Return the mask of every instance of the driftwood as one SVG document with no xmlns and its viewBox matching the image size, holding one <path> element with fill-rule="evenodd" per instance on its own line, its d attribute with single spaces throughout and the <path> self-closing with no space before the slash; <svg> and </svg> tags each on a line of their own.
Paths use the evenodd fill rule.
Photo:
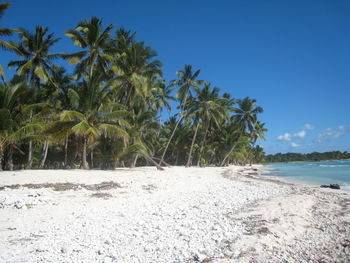
<svg viewBox="0 0 350 263">
<path fill-rule="evenodd" d="M 166 162 L 165 161 L 160 159 L 161 158 L 151 157 L 154 159 L 160 161 L 160 163 L 162 163 L 168 167 L 171 167 L 171 165 Z"/>
</svg>

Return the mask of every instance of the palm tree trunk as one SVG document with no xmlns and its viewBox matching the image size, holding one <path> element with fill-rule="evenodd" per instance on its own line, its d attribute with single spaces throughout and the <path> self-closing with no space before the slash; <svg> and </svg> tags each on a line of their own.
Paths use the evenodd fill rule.
<svg viewBox="0 0 350 263">
<path fill-rule="evenodd" d="M 89 165 L 87 161 L 87 140 L 86 136 L 83 136 L 83 141 L 82 162 L 82 168 L 85 169 L 89 169 Z"/>
<path fill-rule="evenodd" d="M 136 154 L 133 162 L 131 167 L 134 168 L 136 167 L 137 161 L 139 156 L 140 155 Z"/>
<path fill-rule="evenodd" d="M 30 169 L 32 168 L 33 158 L 33 142 L 30 138 L 29 142 L 28 151 L 28 160 L 27 167 L 25 168 Z M 29 115 L 30 121 L 31 123 L 33 115 L 32 109 L 30 112 L 30 117 Z"/>
<path fill-rule="evenodd" d="M 33 158 L 33 141 L 31 140 L 29 141 L 28 154 L 28 161 L 26 169 L 27 167 L 27 169 L 31 169 L 32 168 Z"/>
<path fill-rule="evenodd" d="M 171 142 L 176 131 L 178 126 L 182 120 L 183 119 L 181 116 L 180 118 L 176 124 L 174 129 L 169 139 L 162 155 L 161 160 L 159 163 L 160 166 L 162 162 L 163 161 L 168 148 Z"/>
<path fill-rule="evenodd" d="M 2 165 L 3 155 L 4 155 L 2 150 L 1 152 L 0 150 L 0 171 L 4 170 L 2 169 Z"/>
<path fill-rule="evenodd" d="M 7 167 L 4 167 L 8 170 L 12 171 L 13 169 L 13 148 L 11 144 L 10 143 L 9 148 L 7 162 L 5 166 Z"/>
<path fill-rule="evenodd" d="M 175 151 L 178 153 L 176 153 L 175 166 L 179 165 L 178 164 L 178 161 L 180 153 L 180 151 L 179 150 Z"/>
<path fill-rule="evenodd" d="M 196 139 L 197 134 L 199 127 L 199 123 L 200 125 L 199 121 L 196 126 L 195 132 L 192 140 L 188 159 L 186 166 L 186 167 L 190 167 L 192 163 L 192 154 L 194 143 Z"/>
<path fill-rule="evenodd" d="M 156 162 L 150 157 L 148 156 L 144 156 L 146 159 L 150 161 L 156 166 L 157 170 L 164 170 L 164 168 L 163 168 Z"/>
<path fill-rule="evenodd" d="M 90 154 L 91 162 L 91 167 L 93 170 L 94 164 L 94 156 L 93 151 L 92 149 Z"/>
<path fill-rule="evenodd" d="M 67 167 L 68 151 L 68 136 L 66 136 L 65 139 L 65 150 L 64 163 L 64 167 Z"/>
<path fill-rule="evenodd" d="M 210 124 L 210 122 L 209 122 L 206 128 L 205 134 L 203 140 L 201 144 L 201 146 L 198 159 L 197 164 L 198 167 L 200 165 L 200 161 L 202 153 L 205 143 L 208 131 Z"/>
<path fill-rule="evenodd" d="M 159 122 L 159 128 L 157 134 L 157 136 L 159 136 L 161 131 L 162 123 L 162 111 L 160 108 Z"/>
<path fill-rule="evenodd" d="M 45 140 L 43 150 L 42 160 L 40 164 L 39 168 L 43 168 L 44 167 L 47 156 L 48 150 L 49 145 L 48 140 Z"/>
<path fill-rule="evenodd" d="M 229 152 L 224 158 L 223 161 L 222 161 L 220 166 L 224 166 L 227 160 L 232 153 L 235 148 L 239 142 L 239 141 L 241 137 L 241 135 L 240 135 L 237 140 L 236 143 L 234 143 Z"/>
</svg>

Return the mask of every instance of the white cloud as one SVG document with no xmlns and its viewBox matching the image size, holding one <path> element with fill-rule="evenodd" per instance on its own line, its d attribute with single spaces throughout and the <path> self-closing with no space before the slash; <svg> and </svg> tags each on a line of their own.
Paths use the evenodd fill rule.
<svg viewBox="0 0 350 263">
<path fill-rule="evenodd" d="M 290 141 L 292 136 L 290 135 L 292 134 L 286 133 L 282 135 L 279 135 L 277 138 L 277 140 L 282 141 Z"/>
<path fill-rule="evenodd" d="M 291 145 L 293 148 L 299 147 L 301 145 L 294 142 L 292 142 Z"/>
<path fill-rule="evenodd" d="M 300 139 L 305 138 L 306 134 L 307 133 L 303 130 L 299 132 L 294 134 L 293 137 L 302 138 Z"/>
<path fill-rule="evenodd" d="M 316 128 L 310 124 L 306 123 L 308 124 L 306 124 L 300 129 L 307 130 L 312 130 Z"/>
<path fill-rule="evenodd" d="M 343 136 L 344 133 L 348 131 L 348 127 L 344 126 L 345 125 L 341 125 L 336 128 L 328 128 L 324 130 L 318 134 L 316 139 L 314 140 L 319 143 L 330 141 L 333 141 L 338 139 Z"/>
</svg>

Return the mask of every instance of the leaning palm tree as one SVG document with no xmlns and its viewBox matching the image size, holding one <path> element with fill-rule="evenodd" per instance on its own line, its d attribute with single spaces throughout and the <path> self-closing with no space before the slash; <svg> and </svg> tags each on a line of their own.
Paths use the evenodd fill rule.
<svg viewBox="0 0 350 263">
<path fill-rule="evenodd" d="M 223 97 L 219 97 L 219 88 L 215 88 L 211 89 L 210 84 L 211 83 L 207 83 L 200 91 L 197 96 L 199 105 L 199 114 L 201 118 L 205 131 L 204 135 L 199 152 L 199 155 L 197 165 L 198 167 L 200 164 L 203 148 L 205 147 L 207 135 L 210 127 L 211 126 L 215 127 L 216 129 L 220 129 L 221 124 L 229 118 L 228 112 L 232 109 L 231 108 L 230 104 L 227 98 Z"/>
<path fill-rule="evenodd" d="M 208 130 L 210 121 L 219 127 L 219 123 L 228 118 L 228 109 L 223 105 L 226 103 L 226 99 L 218 97 L 219 89 L 215 87 L 212 91 L 209 83 L 207 83 L 202 89 L 197 92 L 197 96 L 192 99 L 189 103 L 188 115 L 193 116 L 193 120 L 195 125 L 195 132 L 193 137 L 187 162 L 186 167 L 191 166 L 192 162 L 192 154 L 193 148 L 196 138 L 200 124 L 205 128 L 205 133 L 203 141 L 202 148 L 207 135 Z"/>
<path fill-rule="evenodd" d="M 171 82 L 171 87 L 178 86 L 179 89 L 176 94 L 176 98 L 179 100 L 180 104 L 179 109 L 180 109 L 179 118 L 177 123 L 173 131 L 163 152 L 160 164 L 164 159 L 164 158 L 169 146 L 178 126 L 182 120 L 184 116 L 185 108 L 187 104 L 188 99 L 192 97 L 192 90 L 197 91 L 200 89 L 200 85 L 207 83 L 203 80 L 199 80 L 197 79 L 200 73 L 200 69 L 193 72 L 192 65 L 185 65 L 183 71 L 178 71 L 176 72 L 178 79 Z"/>
<path fill-rule="evenodd" d="M 233 109 L 236 114 L 232 117 L 234 125 L 236 126 L 239 131 L 239 136 L 237 142 L 233 144 L 230 150 L 226 155 L 222 161 L 221 166 L 225 165 L 228 159 L 234 150 L 241 136 L 247 135 L 251 135 L 254 131 L 256 129 L 256 125 L 258 120 L 256 115 L 263 112 L 262 108 L 256 104 L 256 100 L 247 97 L 241 100 L 238 100 L 238 108 Z"/>
</svg>

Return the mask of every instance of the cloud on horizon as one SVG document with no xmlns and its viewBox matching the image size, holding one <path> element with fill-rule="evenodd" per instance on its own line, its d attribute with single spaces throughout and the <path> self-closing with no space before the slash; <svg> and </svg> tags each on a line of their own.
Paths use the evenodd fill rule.
<svg viewBox="0 0 350 263">
<path fill-rule="evenodd" d="M 293 148 L 299 147 L 301 145 L 294 142 L 292 142 L 291 145 Z"/>
<path fill-rule="evenodd" d="M 301 138 L 305 138 L 306 134 L 305 130 L 303 130 L 299 132 L 294 134 L 293 137 L 299 138 L 303 139 Z"/>
<path fill-rule="evenodd" d="M 293 134 L 288 133 L 284 133 L 284 134 L 278 136 L 277 139 L 279 141 L 284 142 L 288 142 L 292 140 L 292 138 L 297 138 L 301 139 L 305 138 L 306 134 L 306 131 L 304 130 L 301 131 Z"/>
<path fill-rule="evenodd" d="M 283 135 L 279 135 L 277 138 L 277 140 L 282 141 L 290 141 L 292 137 L 292 135 L 288 133 L 284 133 Z"/>
<path fill-rule="evenodd" d="M 315 140 L 315 142 L 320 143 L 332 141 L 334 141 L 342 137 L 349 129 L 349 128 L 343 125 L 341 125 L 336 128 L 328 128 L 320 132 L 317 136 Z"/>
</svg>

